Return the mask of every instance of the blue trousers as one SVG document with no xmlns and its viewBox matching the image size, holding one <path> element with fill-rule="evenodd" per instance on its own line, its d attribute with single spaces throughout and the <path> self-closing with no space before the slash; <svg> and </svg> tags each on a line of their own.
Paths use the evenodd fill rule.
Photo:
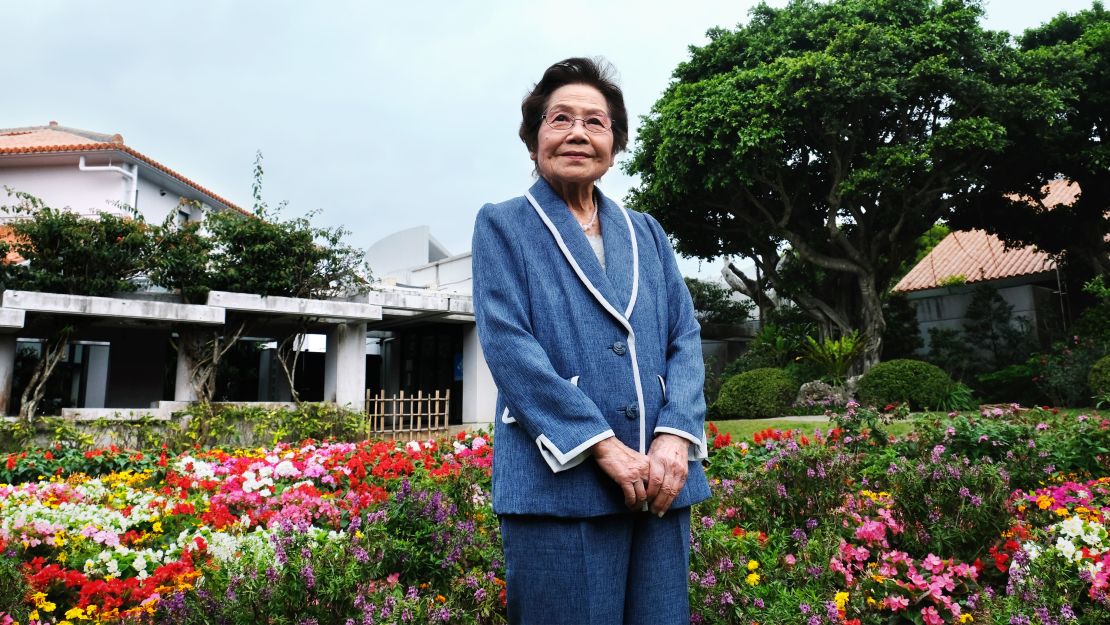
<svg viewBox="0 0 1110 625">
<path fill-rule="evenodd" d="M 689 561 L 690 508 L 669 511 L 661 518 L 642 512 L 587 518 L 567 518 L 521 515 L 501 515 L 500 524 L 505 556 L 508 620 L 511 625 L 689 625 L 688 587 Z"/>
</svg>

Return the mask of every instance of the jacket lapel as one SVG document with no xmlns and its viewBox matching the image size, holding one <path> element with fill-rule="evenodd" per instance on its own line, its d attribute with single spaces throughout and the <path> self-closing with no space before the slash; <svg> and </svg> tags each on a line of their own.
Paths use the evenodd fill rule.
<svg viewBox="0 0 1110 625">
<path fill-rule="evenodd" d="M 529 200 L 535 200 L 534 206 L 566 258 L 582 282 L 611 314 L 623 320 L 628 299 L 619 297 L 610 277 L 616 269 L 603 270 L 586 237 L 565 203 L 541 177 L 528 191 Z M 610 256 L 614 247 L 628 246 L 628 225 L 614 221 L 609 215 L 621 210 L 602 196 L 602 204 L 599 208 L 599 219 L 605 220 L 602 225 L 607 267 L 612 267 Z M 618 228 L 624 236 L 611 237 L 605 231 Z M 624 259 L 620 264 L 629 265 L 629 250 L 623 250 Z M 616 219 L 625 220 L 619 215 L 615 215 Z"/>
<path fill-rule="evenodd" d="M 638 263 L 632 254 L 636 245 L 630 221 L 623 208 L 599 192 L 600 199 L 599 218 L 602 224 L 602 236 L 604 244 L 606 263 L 605 272 L 610 282 L 615 299 L 611 301 L 622 313 L 626 318 L 630 316 L 635 304 L 635 295 L 638 285 Z"/>
</svg>

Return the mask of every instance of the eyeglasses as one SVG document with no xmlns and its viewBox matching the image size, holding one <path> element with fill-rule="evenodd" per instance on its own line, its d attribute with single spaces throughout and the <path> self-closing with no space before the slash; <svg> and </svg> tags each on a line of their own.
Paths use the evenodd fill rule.
<svg viewBox="0 0 1110 625">
<path fill-rule="evenodd" d="M 600 113 L 595 113 L 585 117 L 576 117 L 567 112 L 561 111 L 547 111 L 541 117 L 548 126 L 557 131 L 565 131 L 569 130 L 574 126 L 575 122 L 581 120 L 585 129 L 590 132 L 597 134 L 604 133 L 610 130 L 611 126 L 611 121 L 607 115 Z"/>
</svg>

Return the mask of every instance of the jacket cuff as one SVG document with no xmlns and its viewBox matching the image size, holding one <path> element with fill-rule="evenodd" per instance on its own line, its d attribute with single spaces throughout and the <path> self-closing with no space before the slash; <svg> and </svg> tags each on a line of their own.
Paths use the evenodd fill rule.
<svg viewBox="0 0 1110 625">
<path fill-rule="evenodd" d="M 543 458 L 553 472 L 557 473 L 574 467 L 582 463 L 590 454 L 590 449 L 599 442 L 616 435 L 613 430 L 609 429 L 585 441 L 574 448 L 564 453 L 555 446 L 546 435 L 541 434 L 535 441 Z"/>
<path fill-rule="evenodd" d="M 687 432 L 674 428 L 662 426 L 657 426 L 654 431 L 655 435 L 665 433 L 675 435 L 683 438 L 691 442 L 689 449 L 689 461 L 699 461 L 708 458 L 708 453 L 707 444 L 705 438 L 699 438 Z"/>
</svg>

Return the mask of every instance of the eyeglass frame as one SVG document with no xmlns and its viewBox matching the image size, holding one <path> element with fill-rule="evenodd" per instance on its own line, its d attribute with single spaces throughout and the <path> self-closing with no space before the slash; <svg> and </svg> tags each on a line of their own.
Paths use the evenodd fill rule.
<svg viewBox="0 0 1110 625">
<path fill-rule="evenodd" d="M 559 129 L 554 127 L 548 117 L 548 111 L 545 111 L 540 117 L 541 121 L 557 132 L 568 132 L 574 128 L 576 122 L 581 121 L 584 130 L 593 134 L 601 134 L 612 131 L 613 119 L 606 114 L 592 114 L 586 117 L 574 117 L 569 112 L 561 111 L 557 111 L 561 114 L 570 115 L 572 120 L 570 127 L 563 129 Z M 604 126 L 602 130 L 593 130 L 586 124 L 586 120 L 593 117 L 597 118 L 608 122 L 608 126 Z"/>
</svg>

